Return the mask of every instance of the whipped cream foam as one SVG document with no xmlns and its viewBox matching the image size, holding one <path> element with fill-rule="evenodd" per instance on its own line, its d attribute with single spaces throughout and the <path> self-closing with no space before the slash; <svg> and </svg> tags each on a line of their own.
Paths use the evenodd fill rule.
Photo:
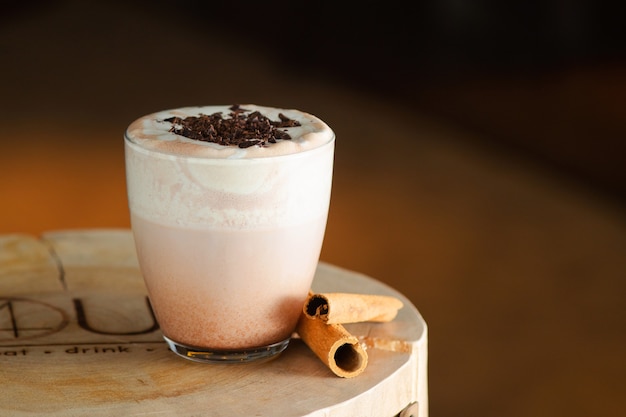
<svg viewBox="0 0 626 417">
<path fill-rule="evenodd" d="M 154 221 L 175 226 L 240 228 L 285 226 L 301 223 L 306 220 L 327 214 L 331 184 L 334 147 L 334 134 L 327 124 L 316 117 L 300 111 L 249 105 L 241 105 L 243 109 L 260 112 L 272 120 L 278 120 L 279 113 L 299 122 L 300 126 L 279 129 L 286 131 L 291 136 L 291 140 L 280 140 L 262 147 L 254 145 L 244 149 L 234 146 L 226 146 L 187 138 L 171 132 L 172 123 L 163 121 L 173 116 L 183 117 L 222 112 L 225 117 L 230 113 L 229 106 L 188 107 L 154 113 L 138 119 L 128 127 L 125 140 L 129 204 L 132 214 Z"/>
<path fill-rule="evenodd" d="M 231 105 L 220 105 L 177 108 L 158 112 L 141 117 L 132 123 L 127 129 L 126 136 L 129 140 L 147 149 L 174 155 L 181 155 L 208 158 L 260 158 L 292 154 L 316 148 L 333 140 L 334 134 L 328 125 L 317 117 L 300 110 L 275 108 L 250 104 L 246 104 L 239 107 L 247 113 L 257 111 L 272 120 L 279 121 L 279 113 L 298 122 L 300 126 L 280 128 L 291 136 L 291 140 L 279 140 L 266 146 L 253 146 L 244 149 L 236 146 L 225 146 L 214 143 L 187 138 L 171 131 L 173 124 L 165 120 L 174 117 L 184 118 L 191 116 L 209 115 L 220 112 L 226 119 L 231 112 Z"/>
</svg>

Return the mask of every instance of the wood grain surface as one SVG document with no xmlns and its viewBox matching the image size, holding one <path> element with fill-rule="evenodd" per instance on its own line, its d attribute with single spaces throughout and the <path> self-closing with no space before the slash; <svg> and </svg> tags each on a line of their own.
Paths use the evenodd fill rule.
<svg viewBox="0 0 626 417">
<path fill-rule="evenodd" d="M 132 234 L 127 230 L 94 230 L 50 232 L 39 238 L 27 235 L 0 235 L 0 378 L 3 393 L 0 397 L 0 415 L 23 416 L 43 415 L 60 416 L 143 416 L 147 415 L 208 416 L 395 416 L 412 403 L 417 403 L 420 417 L 428 416 L 427 377 L 427 332 L 425 322 L 410 301 L 396 291 L 369 277 L 324 263 L 320 263 L 313 285 L 314 291 L 337 291 L 390 295 L 400 298 L 405 304 L 394 321 L 387 323 L 362 323 L 346 326 L 368 350 L 369 364 L 362 374 L 350 380 L 337 377 L 296 337 L 280 356 L 268 362 L 230 365 L 194 363 L 178 357 L 168 350 L 151 311 L 135 256 Z"/>
</svg>

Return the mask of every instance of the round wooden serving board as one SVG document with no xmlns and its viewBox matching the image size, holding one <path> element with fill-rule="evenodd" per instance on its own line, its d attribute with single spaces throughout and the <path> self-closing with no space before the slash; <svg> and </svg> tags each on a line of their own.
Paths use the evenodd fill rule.
<svg viewBox="0 0 626 417">
<path fill-rule="evenodd" d="M 344 326 L 367 346 L 368 366 L 360 376 L 348 379 L 336 377 L 297 337 L 277 359 L 262 363 L 228 365 L 195 363 L 178 357 L 168 350 L 150 310 L 144 285 L 138 268 L 132 236 L 129 230 L 107 230 L 51 231 L 40 238 L 27 235 L 0 235 L 0 415 L 23 416 L 45 415 L 50 416 L 293 416 L 384 417 L 402 416 L 427 417 L 427 328 L 419 312 L 402 294 L 369 277 L 320 262 L 313 286 L 315 292 L 345 292 L 394 295 L 405 304 L 395 319 L 387 323 L 363 323 Z"/>
</svg>

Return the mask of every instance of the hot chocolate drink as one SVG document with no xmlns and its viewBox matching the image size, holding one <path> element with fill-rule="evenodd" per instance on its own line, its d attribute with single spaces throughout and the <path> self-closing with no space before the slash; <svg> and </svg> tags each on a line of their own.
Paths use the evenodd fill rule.
<svg viewBox="0 0 626 417">
<path fill-rule="evenodd" d="M 319 118 L 300 111 L 248 105 L 192 107 L 163 111 L 142 117 L 130 125 L 125 136 L 128 196 L 132 227 L 141 269 L 155 314 L 170 348 L 182 356 L 201 361 L 246 361 L 275 355 L 285 348 L 295 327 L 313 278 L 321 250 L 330 199 L 334 146 L 334 132 Z"/>
</svg>

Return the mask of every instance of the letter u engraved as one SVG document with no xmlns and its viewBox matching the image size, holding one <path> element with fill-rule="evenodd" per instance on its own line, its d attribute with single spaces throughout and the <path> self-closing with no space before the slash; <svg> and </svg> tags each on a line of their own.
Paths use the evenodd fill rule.
<svg viewBox="0 0 626 417">
<path fill-rule="evenodd" d="M 82 300 L 78 298 L 73 299 L 74 306 L 76 313 L 79 326 L 88 331 L 99 334 L 108 335 L 118 335 L 122 336 L 135 335 L 148 334 L 160 328 L 157 322 L 148 297 L 145 297 L 147 309 L 152 320 L 152 326 L 146 329 L 142 330 L 126 332 L 113 332 L 94 329 L 88 322 Z"/>
</svg>

